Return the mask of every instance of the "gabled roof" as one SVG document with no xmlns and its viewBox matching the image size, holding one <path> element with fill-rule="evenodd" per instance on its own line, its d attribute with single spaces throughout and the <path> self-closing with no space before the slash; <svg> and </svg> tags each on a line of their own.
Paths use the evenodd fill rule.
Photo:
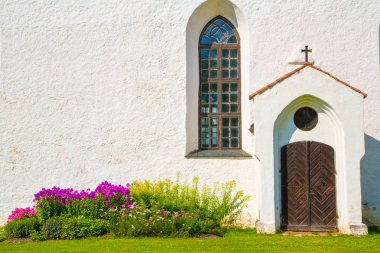
<svg viewBox="0 0 380 253">
<path fill-rule="evenodd" d="M 367 94 L 356 88 L 338 78 L 324 70 L 313 65 L 309 62 L 304 62 L 303 65 L 297 68 L 283 76 L 277 79 L 273 82 L 265 86 L 253 93 L 249 96 L 249 99 L 252 99 L 257 95 L 263 92 L 279 83 L 285 79 L 289 77 L 298 72 L 306 67 L 310 67 L 325 74 L 353 90 L 363 95 L 364 98 L 367 98 Z"/>
</svg>

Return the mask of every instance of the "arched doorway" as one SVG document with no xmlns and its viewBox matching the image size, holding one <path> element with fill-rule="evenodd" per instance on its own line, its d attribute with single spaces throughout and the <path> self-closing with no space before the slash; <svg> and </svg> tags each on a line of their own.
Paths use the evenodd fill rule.
<svg viewBox="0 0 380 253">
<path fill-rule="evenodd" d="M 254 145 L 254 152 L 257 159 L 260 183 L 258 197 L 258 217 L 256 222 L 257 230 L 262 233 L 275 233 L 283 224 L 282 195 L 281 150 L 283 146 L 302 141 L 314 141 L 328 145 L 334 149 L 336 204 L 336 226 L 341 233 L 354 234 L 367 234 L 367 228 L 362 222 L 360 172 L 360 160 L 364 153 L 364 143 L 362 121 L 362 99 L 365 94 L 357 95 L 358 89 L 353 92 L 340 82 L 333 78 L 326 78 L 326 73 L 305 65 L 302 69 L 296 70 L 259 90 L 250 96 L 254 101 L 254 122 L 255 126 Z M 347 96 L 343 99 L 336 99 L 338 93 L 340 97 Z"/>
<path fill-rule="evenodd" d="M 281 148 L 281 191 L 282 203 L 281 228 L 285 230 L 298 231 L 337 231 L 337 218 L 335 176 L 335 166 L 334 149 L 330 146 L 322 143 L 311 141 L 300 141 L 286 145 Z"/>
</svg>

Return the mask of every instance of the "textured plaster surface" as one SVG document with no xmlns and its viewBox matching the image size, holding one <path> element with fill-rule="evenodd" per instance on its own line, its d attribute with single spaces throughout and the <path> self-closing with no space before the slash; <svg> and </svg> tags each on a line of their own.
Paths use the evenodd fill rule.
<svg viewBox="0 0 380 253">
<path fill-rule="evenodd" d="M 253 223 L 257 215 L 257 159 L 185 159 L 186 155 L 194 145 L 192 137 L 198 121 L 191 117 L 194 95 L 191 63 L 194 56 L 187 56 L 192 44 L 187 40 L 197 40 L 188 29 L 200 29 L 187 24 L 199 6 L 205 22 L 218 14 L 225 14 L 237 26 L 242 42 L 242 90 L 252 92 L 294 68 L 286 63 L 300 58 L 299 49 L 308 44 L 313 50 L 312 56 L 316 64 L 369 94 L 364 103 L 365 154 L 361 163 L 364 214 L 373 222 L 380 222 L 380 189 L 377 180 L 380 176 L 380 104 L 379 39 L 380 3 L 376 0 L 354 1 L 311 1 L 252 1 L 248 0 L 218 1 L 173 0 L 109 1 L 103 0 L 83 1 L 1 0 L 0 6 L 0 215 L 2 222 L 13 208 L 32 205 L 33 194 L 41 188 L 57 185 L 64 187 L 93 187 L 102 180 L 109 180 L 116 183 L 125 183 L 135 179 L 154 179 L 162 177 L 174 177 L 178 171 L 185 177 L 199 176 L 206 183 L 236 179 L 239 188 L 252 197 L 248 210 Z M 243 131 L 248 128 L 252 120 L 252 108 L 246 106 L 243 110 Z M 253 153 L 253 144 L 247 132 L 243 132 L 243 146 L 247 152 Z M 215 9 L 219 4 L 224 8 Z"/>
</svg>

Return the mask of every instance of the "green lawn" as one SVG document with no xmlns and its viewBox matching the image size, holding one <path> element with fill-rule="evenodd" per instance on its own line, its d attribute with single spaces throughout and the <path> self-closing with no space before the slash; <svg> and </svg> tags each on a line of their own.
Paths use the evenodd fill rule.
<svg viewBox="0 0 380 253">
<path fill-rule="evenodd" d="M 204 239 L 193 238 L 189 239 L 163 238 L 116 239 L 107 237 L 87 239 L 83 240 L 61 241 L 29 242 L 20 243 L 0 242 L 0 252 L 82 252 L 178 252 L 278 252 L 373 252 L 380 252 L 380 234 L 373 234 L 366 236 L 350 236 L 346 235 L 332 236 L 305 236 L 301 237 L 293 236 L 283 236 L 282 234 L 270 235 L 259 235 L 251 230 L 244 231 L 234 230 L 230 230 L 224 238 Z"/>
</svg>

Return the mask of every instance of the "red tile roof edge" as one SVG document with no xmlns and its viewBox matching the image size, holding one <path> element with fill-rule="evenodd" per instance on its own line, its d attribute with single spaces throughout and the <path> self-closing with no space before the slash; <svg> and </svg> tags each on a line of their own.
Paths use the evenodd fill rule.
<svg viewBox="0 0 380 253">
<path fill-rule="evenodd" d="M 322 70 L 322 69 L 312 65 L 308 65 L 311 67 L 314 69 L 315 69 L 325 74 L 339 82 L 348 87 L 356 92 L 357 92 L 363 95 L 363 98 L 365 98 L 369 95 L 365 93 L 360 90 L 359 89 L 352 86 L 346 82 L 340 79 L 326 71 Z"/>
<path fill-rule="evenodd" d="M 273 82 L 263 87 L 255 92 L 249 96 L 249 99 L 252 99 L 257 95 L 268 89 L 285 79 L 298 72 L 302 69 L 306 67 L 308 65 L 302 65 L 302 66 L 297 68 L 281 77 L 277 79 Z"/>
<path fill-rule="evenodd" d="M 276 85 L 277 84 L 287 78 L 298 72 L 304 68 L 308 66 L 325 74 L 339 82 L 353 90 L 363 95 L 363 98 L 366 98 L 368 95 L 360 90 L 352 86 L 333 75 L 326 71 L 322 70 L 322 69 L 315 66 L 311 63 L 307 62 L 304 62 L 302 66 L 297 68 L 281 77 L 277 79 L 273 82 L 261 88 L 255 92 L 250 95 L 249 96 L 250 101 L 252 99 L 257 95 Z"/>
</svg>

